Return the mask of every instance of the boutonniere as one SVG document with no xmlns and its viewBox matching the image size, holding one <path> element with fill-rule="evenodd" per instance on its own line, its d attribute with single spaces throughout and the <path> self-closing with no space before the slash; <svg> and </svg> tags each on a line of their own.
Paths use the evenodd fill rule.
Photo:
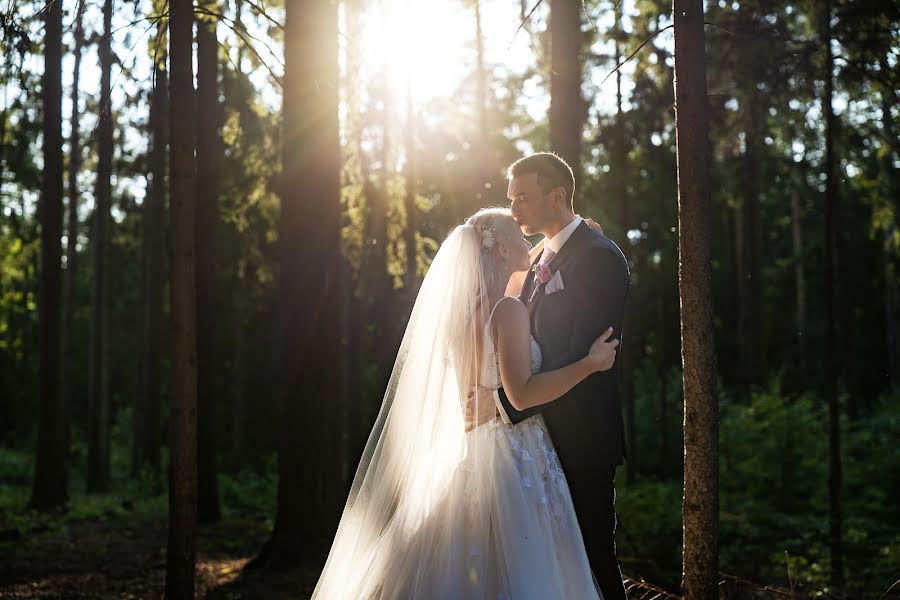
<svg viewBox="0 0 900 600">
<path fill-rule="evenodd" d="M 550 269 L 545 263 L 539 263 L 532 266 L 532 271 L 534 271 L 537 279 L 541 284 L 545 284 L 551 280 L 553 274 Z"/>
</svg>

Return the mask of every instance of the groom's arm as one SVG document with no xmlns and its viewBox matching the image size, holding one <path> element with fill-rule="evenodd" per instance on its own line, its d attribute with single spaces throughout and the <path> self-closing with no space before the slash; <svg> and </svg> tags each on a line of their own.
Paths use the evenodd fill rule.
<svg viewBox="0 0 900 600">
<path fill-rule="evenodd" d="M 572 331 L 567 349 L 552 356 L 544 356 L 543 372 L 554 370 L 574 362 L 586 356 L 592 343 L 611 325 L 615 330 L 611 338 L 620 338 L 625 299 L 629 283 L 627 267 L 622 257 L 612 249 L 593 245 L 585 251 L 574 264 L 566 283 L 567 287 L 572 293 L 572 312 L 574 319 Z M 497 390 L 495 400 L 512 423 L 517 423 L 557 403 L 581 397 L 592 389 L 592 385 L 585 386 L 585 382 L 596 382 L 608 377 L 615 377 L 614 370 L 595 373 L 553 402 L 522 411 L 513 408 L 503 389 Z"/>
</svg>

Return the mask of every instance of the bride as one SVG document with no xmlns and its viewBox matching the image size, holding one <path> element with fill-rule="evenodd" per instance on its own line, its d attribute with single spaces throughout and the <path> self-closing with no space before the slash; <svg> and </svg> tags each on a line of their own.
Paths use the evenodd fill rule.
<svg viewBox="0 0 900 600">
<path fill-rule="evenodd" d="M 568 487 L 542 416 L 536 415 L 514 426 L 497 417 L 467 432 L 467 390 L 476 385 L 495 389 L 502 384 L 515 408 L 522 409 L 554 401 L 592 373 L 612 368 L 617 341 L 607 342 L 609 331 L 596 340 L 587 356 L 564 368 L 539 374 L 542 353 L 530 333 L 528 309 L 516 298 L 503 296 L 508 287 L 518 295 L 510 275 L 530 268 L 529 246 L 507 209 L 483 209 L 452 231 L 435 256 L 415 303 L 378 416 L 361 459 L 331 550 L 312 597 L 322 599 L 503 599 L 600 598 L 594 584 Z"/>
</svg>

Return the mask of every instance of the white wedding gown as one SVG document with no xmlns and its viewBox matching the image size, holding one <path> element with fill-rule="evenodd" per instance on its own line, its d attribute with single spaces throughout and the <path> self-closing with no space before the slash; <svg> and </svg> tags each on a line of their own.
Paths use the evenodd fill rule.
<svg viewBox="0 0 900 600">
<path fill-rule="evenodd" d="M 496 389 L 501 383 L 490 323 L 494 310 L 487 314 L 483 232 L 468 224 L 457 226 L 440 247 L 421 285 L 379 413 L 360 461 L 327 561 L 312 596 L 314 600 L 585 600 L 598 599 L 567 483 L 543 419 L 539 414 L 513 426 L 498 418 L 465 433 L 464 413 L 466 393 L 474 384 Z M 536 341 L 531 340 L 532 373 L 541 369 L 541 353 Z"/>
<path fill-rule="evenodd" d="M 542 415 L 535 415 L 514 426 L 496 418 L 466 434 L 466 456 L 454 474 L 443 498 L 431 511 L 429 519 L 399 547 L 393 549 L 386 564 L 376 565 L 362 598 L 397 599 L 576 600 L 601 598 L 594 584 L 567 483 Z M 498 365 L 486 366 L 484 386 L 495 390 L 500 384 Z M 536 374 L 541 367 L 541 349 L 531 337 L 531 371 Z M 485 347 L 493 349 L 489 319 L 485 329 Z M 492 452 L 482 451 L 489 444 Z M 485 356 L 497 356 L 489 350 Z"/>
</svg>

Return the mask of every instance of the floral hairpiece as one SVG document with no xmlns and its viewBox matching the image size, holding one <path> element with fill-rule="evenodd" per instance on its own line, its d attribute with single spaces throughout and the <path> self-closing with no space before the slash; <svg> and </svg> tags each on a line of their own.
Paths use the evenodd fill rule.
<svg viewBox="0 0 900 600">
<path fill-rule="evenodd" d="M 494 237 L 494 228 L 484 226 L 479 229 L 481 235 L 482 247 L 486 253 L 487 252 L 490 251 L 493 246 L 495 242 Z"/>
</svg>

